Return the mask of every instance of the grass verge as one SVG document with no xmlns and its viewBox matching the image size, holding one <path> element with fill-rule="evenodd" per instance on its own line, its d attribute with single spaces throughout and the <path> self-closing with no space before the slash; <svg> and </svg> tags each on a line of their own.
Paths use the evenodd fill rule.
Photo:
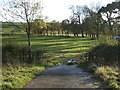
<svg viewBox="0 0 120 90">
<path fill-rule="evenodd" d="M 3 75 L 2 78 L 2 89 L 5 90 L 13 88 L 21 88 L 28 82 L 32 79 L 38 74 L 46 68 L 42 66 L 37 65 L 39 66 L 34 65 L 24 64 L 25 65 L 21 67 L 21 66 L 15 68 L 11 67 L 2 68 L 4 69 L 1 71 L 5 71 L 1 73 L 3 74 L 1 75 Z"/>
</svg>

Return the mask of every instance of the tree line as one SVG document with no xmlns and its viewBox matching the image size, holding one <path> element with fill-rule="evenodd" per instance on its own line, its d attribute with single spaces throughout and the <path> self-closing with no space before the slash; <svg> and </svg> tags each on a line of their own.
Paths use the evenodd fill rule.
<svg viewBox="0 0 120 90">
<path fill-rule="evenodd" d="M 72 11 L 72 15 L 71 15 L 70 19 L 66 19 L 61 22 L 54 21 L 50 22 L 44 22 L 43 20 L 39 19 L 35 20 L 33 26 L 33 31 L 31 31 L 35 34 L 42 35 L 51 35 L 55 36 L 56 35 L 61 36 L 59 35 L 70 36 L 68 35 L 73 34 L 75 36 L 81 36 L 83 37 L 88 36 L 97 39 L 101 36 L 103 35 L 112 36 L 119 35 L 120 33 L 120 27 L 119 22 L 120 17 L 119 15 L 120 5 L 120 1 L 118 2 L 114 2 L 110 4 L 109 4 L 105 7 L 103 7 L 97 6 L 93 8 L 89 8 L 88 6 L 74 6 L 70 7 L 71 11 Z"/>
</svg>

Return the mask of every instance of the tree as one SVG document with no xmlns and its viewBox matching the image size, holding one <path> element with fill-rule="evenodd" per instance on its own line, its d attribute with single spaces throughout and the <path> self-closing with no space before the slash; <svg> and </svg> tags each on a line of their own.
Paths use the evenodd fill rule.
<svg viewBox="0 0 120 90">
<path fill-rule="evenodd" d="M 85 19 L 89 17 L 91 17 L 91 19 L 95 18 L 94 19 L 95 22 L 97 19 L 96 17 L 97 15 L 96 16 L 98 9 L 101 7 L 96 4 L 96 6 L 92 6 L 92 8 L 90 8 L 87 6 L 86 5 L 82 6 L 73 6 L 70 8 L 72 11 L 72 18 L 71 16 L 72 22 L 74 21 L 77 25 L 77 29 L 76 29 L 79 34 L 81 31 L 82 37 L 84 37 L 85 30 L 84 32 L 84 30 L 82 24 L 84 20 Z M 94 22 L 92 20 L 90 21 Z M 91 24 L 91 23 L 90 22 L 90 24 Z"/>
<path fill-rule="evenodd" d="M 86 37 L 89 33 L 90 37 L 94 38 L 98 38 L 99 37 L 101 22 L 102 22 L 102 18 L 100 14 L 98 14 L 98 10 L 100 9 L 100 6 L 96 4 L 94 5 L 91 6 L 93 7 L 84 6 L 82 10 L 83 14 L 82 12 L 82 29 L 84 32 L 85 34 L 86 32 Z"/>
<path fill-rule="evenodd" d="M 54 20 L 51 22 L 50 22 L 48 27 L 50 31 L 51 36 L 52 35 L 55 35 L 57 32 L 58 36 L 60 35 L 61 25 L 60 23 Z"/>
<path fill-rule="evenodd" d="M 105 16 L 107 20 L 109 26 L 110 34 L 111 35 L 115 34 L 113 32 L 113 27 L 115 23 L 113 22 L 117 21 L 118 17 L 119 19 L 120 7 L 120 1 L 116 1 L 118 2 L 112 2 L 111 4 L 107 4 L 107 6 L 106 7 L 102 7 L 99 11 L 98 13 L 99 13 Z"/>
<path fill-rule="evenodd" d="M 76 33 L 78 37 L 78 35 L 81 30 L 82 37 L 84 37 L 84 32 L 81 28 L 81 25 L 82 21 L 81 23 L 82 19 L 82 13 L 83 7 L 81 6 L 77 6 L 75 7 L 73 6 L 69 8 L 72 10 L 72 14 L 73 14 L 71 18 L 73 23 L 73 21 L 74 21 L 77 27 L 76 31 L 77 30 L 76 32 L 78 33 Z M 78 24 L 78 25 L 77 26 L 77 24 Z"/>
<path fill-rule="evenodd" d="M 37 19 L 33 21 L 35 22 L 32 23 L 32 30 L 34 34 L 38 34 L 39 36 L 39 34 L 43 35 L 45 32 L 47 28 L 47 24 L 48 23 L 44 22 L 45 21 L 41 19 Z"/>
<path fill-rule="evenodd" d="M 9 0 L 5 2 L 3 0 L 2 6 L 2 10 L 5 11 L 1 14 L 3 18 L 4 18 L 8 21 L 12 23 L 19 28 L 22 28 L 26 33 L 27 35 L 28 41 L 29 57 L 30 62 L 31 60 L 31 45 L 30 41 L 31 33 L 32 22 L 36 19 L 39 19 L 41 16 L 41 12 L 42 6 L 41 8 L 40 2 L 35 1 L 31 0 L 10 0 L 9 2 Z M 20 22 L 22 25 L 22 27 L 21 27 L 18 25 L 17 25 L 14 23 L 12 22 Z"/>
<path fill-rule="evenodd" d="M 65 34 L 69 36 L 70 28 L 70 20 L 66 19 L 61 22 L 62 32 L 63 35 L 63 32 L 65 32 Z"/>
</svg>

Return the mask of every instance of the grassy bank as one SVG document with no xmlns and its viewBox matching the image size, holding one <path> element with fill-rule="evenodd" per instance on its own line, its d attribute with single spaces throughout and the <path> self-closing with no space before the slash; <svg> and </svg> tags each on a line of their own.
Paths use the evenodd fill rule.
<svg viewBox="0 0 120 90">
<path fill-rule="evenodd" d="M 118 70 L 119 66 L 119 62 L 118 64 L 120 58 L 119 57 L 119 53 L 120 47 L 118 42 L 111 40 L 105 40 L 105 43 L 104 41 L 102 42 L 100 41 L 98 45 L 90 50 L 90 51 L 83 55 L 83 57 L 81 63 L 80 62 L 79 67 L 83 68 L 86 71 L 93 73 L 95 76 L 97 78 L 101 80 L 101 83 L 97 83 L 101 86 L 107 88 L 105 87 L 110 88 L 120 88 L 120 81 L 119 68 Z"/>
<path fill-rule="evenodd" d="M 45 61 L 40 64 L 29 64 L 25 63 L 19 64 L 18 63 L 15 65 L 10 64 L 5 67 L 5 64 L 2 70 L 2 81 L 1 79 L 0 83 L 2 83 L 2 89 L 5 90 L 17 88 L 21 88 L 25 85 L 31 80 L 36 77 L 36 75 L 40 74 L 40 72 L 44 70 L 47 66 L 51 66 L 61 64 L 57 61 Z"/>
<path fill-rule="evenodd" d="M 39 66 L 34 65 L 30 65 L 24 64 L 26 65 L 19 66 L 15 68 L 14 66 L 14 68 L 9 66 L 10 67 L 4 67 L 2 71 L 3 71 L 2 74 L 3 75 L 2 80 L 2 89 L 5 90 L 12 88 L 21 88 L 26 84 L 38 74 L 46 68 L 42 66 L 37 65 Z"/>
</svg>

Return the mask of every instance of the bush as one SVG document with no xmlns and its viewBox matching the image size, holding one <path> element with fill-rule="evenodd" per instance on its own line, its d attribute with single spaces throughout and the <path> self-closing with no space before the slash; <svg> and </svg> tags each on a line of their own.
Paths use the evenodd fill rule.
<svg viewBox="0 0 120 90">
<path fill-rule="evenodd" d="M 71 62 L 69 63 L 66 64 L 68 65 L 74 65 L 76 63 Z"/>
<path fill-rule="evenodd" d="M 91 50 L 87 53 L 88 60 L 98 65 L 102 65 L 100 66 L 105 65 L 116 65 L 117 66 L 118 65 L 118 61 L 120 60 L 118 51 L 120 50 L 120 46 L 116 44 L 116 45 L 101 44 Z"/>
<path fill-rule="evenodd" d="M 60 64 L 60 62 L 58 61 L 53 61 L 53 64 L 56 65 Z"/>
<path fill-rule="evenodd" d="M 40 63 L 43 56 L 44 50 L 32 51 L 31 52 L 31 59 L 33 61 L 30 61 L 29 60 L 29 51 L 27 47 L 25 46 L 21 46 L 14 42 L 5 42 L 7 43 L 3 43 L 2 50 L 2 61 L 3 65 L 12 64 L 12 65 L 16 65 L 18 62 L 18 64 L 21 63 L 30 63 L 31 62 L 31 64 L 34 60 L 34 63 L 36 60 L 38 64 L 38 60 Z"/>
</svg>

